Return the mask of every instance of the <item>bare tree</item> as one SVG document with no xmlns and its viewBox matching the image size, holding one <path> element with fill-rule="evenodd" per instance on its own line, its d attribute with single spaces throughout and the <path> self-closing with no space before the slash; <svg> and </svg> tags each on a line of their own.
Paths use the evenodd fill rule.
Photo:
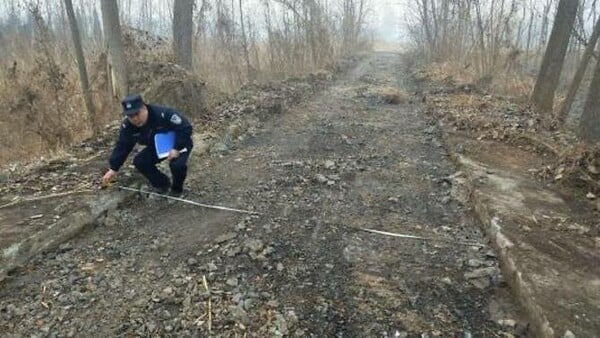
<svg viewBox="0 0 600 338">
<path fill-rule="evenodd" d="M 563 123 L 571 108 L 577 92 L 584 77 L 588 65 L 591 58 L 599 37 L 600 37 L 600 20 L 595 23 L 594 30 L 587 45 L 574 77 L 568 89 L 567 95 L 557 115 L 557 119 Z"/>
<path fill-rule="evenodd" d="M 193 24 L 193 14 L 194 0 L 175 0 L 174 5 L 172 26 L 173 34 L 173 46 L 176 62 L 180 65 L 189 70 L 191 70 L 193 66 L 192 61 L 192 46 Z"/>
<path fill-rule="evenodd" d="M 555 93 L 560 77 L 573 26 L 577 13 L 579 0 L 560 0 L 550 38 L 542 63 L 534 89 L 531 101 L 536 109 L 542 112 L 552 112 Z"/>
<path fill-rule="evenodd" d="M 253 77 L 252 66 L 251 68 L 248 46 L 248 42 L 245 25 L 244 22 L 244 13 L 243 9 L 242 0 L 239 0 L 239 4 L 240 20 L 241 27 L 242 45 L 244 53 L 244 57 L 246 65 L 247 74 L 248 78 L 249 78 Z"/>
<path fill-rule="evenodd" d="M 112 95 L 121 98 L 128 94 L 128 75 L 125 60 L 124 46 L 122 39 L 120 22 L 119 17 L 119 12 L 116 0 L 102 0 L 101 5 L 103 25 L 106 42 L 109 54 L 109 74 L 112 85 Z"/>
<path fill-rule="evenodd" d="M 95 110 L 90 89 L 87 70 L 78 25 L 73 8 L 72 0 L 64 0 L 65 7 L 71 31 L 72 38 L 75 49 L 76 59 L 77 61 L 81 87 L 87 111 L 89 120 L 95 133 L 98 131 L 98 126 L 94 122 Z"/>
<path fill-rule="evenodd" d="M 583 139 L 589 142 L 600 142 L 600 95 L 597 94 L 600 92 L 600 62 L 597 62 L 592 81 L 588 93 L 580 123 L 580 132 Z"/>
<path fill-rule="evenodd" d="M 359 37 L 362 32 L 366 11 L 366 0 L 343 0 L 342 3 L 343 7 L 342 16 L 342 32 L 343 36 L 344 50 L 350 51 L 355 49 Z M 311 19 L 317 19 L 320 17 L 314 14 L 318 9 L 315 3 L 311 2 L 313 8 L 311 12 Z M 316 26 L 314 24 L 309 26 L 310 27 Z M 426 5 L 424 0 L 424 7 Z"/>
</svg>

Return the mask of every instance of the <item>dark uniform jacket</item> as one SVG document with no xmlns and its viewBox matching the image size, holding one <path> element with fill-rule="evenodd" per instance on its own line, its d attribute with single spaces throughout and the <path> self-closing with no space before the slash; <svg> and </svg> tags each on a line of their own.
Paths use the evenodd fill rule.
<svg viewBox="0 0 600 338">
<path fill-rule="evenodd" d="M 192 126 L 184 116 L 171 108 L 153 105 L 146 105 L 148 109 L 148 120 L 144 126 L 138 127 L 130 123 L 127 117 L 121 125 L 119 138 L 109 160 L 110 168 L 113 170 L 118 171 L 125 161 L 135 145 L 137 143 L 148 146 L 154 147 L 154 135 L 157 133 L 163 133 L 169 131 L 175 131 L 176 135 L 176 139 L 174 148 L 180 150 L 187 148 L 191 151 L 192 143 Z"/>
</svg>

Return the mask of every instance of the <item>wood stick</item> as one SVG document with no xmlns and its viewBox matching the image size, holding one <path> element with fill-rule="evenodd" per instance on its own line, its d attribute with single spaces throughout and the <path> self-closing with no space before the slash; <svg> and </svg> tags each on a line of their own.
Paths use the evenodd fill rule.
<svg viewBox="0 0 600 338">
<path fill-rule="evenodd" d="M 205 275 L 203 275 L 203 282 L 206 290 L 208 294 L 208 329 L 210 335 L 212 328 L 212 317 L 211 300 L 211 296 L 207 281 Z"/>
</svg>

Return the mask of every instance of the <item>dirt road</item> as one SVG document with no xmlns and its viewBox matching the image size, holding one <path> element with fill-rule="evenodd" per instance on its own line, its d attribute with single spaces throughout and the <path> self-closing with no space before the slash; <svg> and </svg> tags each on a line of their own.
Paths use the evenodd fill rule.
<svg viewBox="0 0 600 338">
<path fill-rule="evenodd" d="M 209 336 L 383 337 L 487 337 L 524 334 L 500 273 L 494 252 L 488 247 L 458 245 L 452 241 L 486 243 L 466 203 L 459 179 L 443 147 L 436 126 L 419 113 L 418 103 L 385 104 L 376 93 L 383 87 L 411 88 L 399 54 L 379 53 L 367 58 L 349 73 L 307 102 L 266 120 L 249 122 L 250 128 L 233 145 L 215 155 L 193 158 L 187 199 L 261 212 L 255 216 L 200 208 L 153 198 L 138 197 L 89 232 L 38 258 L 12 275 L 0 291 L 0 331 L 10 334 L 45 337 L 138 336 Z M 361 227 L 446 240 L 428 241 L 396 238 L 365 232 Z"/>
</svg>

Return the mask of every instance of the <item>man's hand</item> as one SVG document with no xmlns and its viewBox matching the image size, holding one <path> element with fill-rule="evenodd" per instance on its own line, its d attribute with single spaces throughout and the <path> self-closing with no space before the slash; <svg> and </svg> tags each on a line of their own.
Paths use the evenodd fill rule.
<svg viewBox="0 0 600 338">
<path fill-rule="evenodd" d="M 171 161 L 179 157 L 180 153 L 181 152 L 175 149 L 171 149 L 167 158 L 170 162 Z"/>
<path fill-rule="evenodd" d="M 112 180 L 117 176 L 118 172 L 114 170 L 110 169 L 109 169 L 102 178 L 102 187 L 107 187 Z"/>
</svg>

